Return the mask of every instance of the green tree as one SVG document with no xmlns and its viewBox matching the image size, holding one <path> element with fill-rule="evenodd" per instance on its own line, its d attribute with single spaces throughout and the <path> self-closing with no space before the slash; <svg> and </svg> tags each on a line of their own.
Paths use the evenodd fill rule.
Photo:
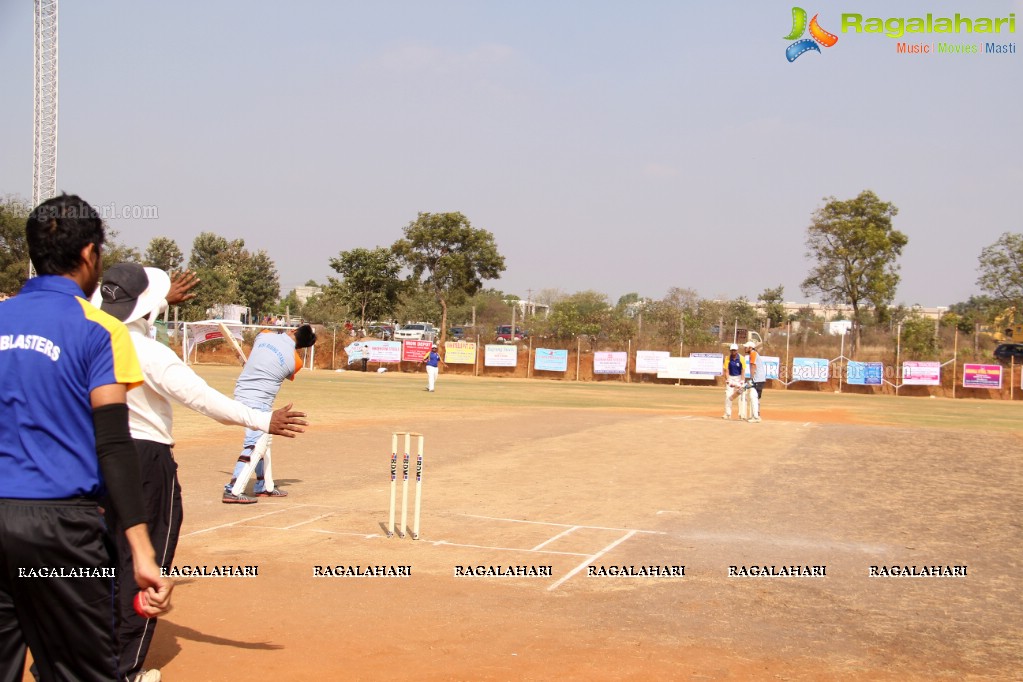
<svg viewBox="0 0 1023 682">
<path fill-rule="evenodd" d="M 446 338 L 448 306 L 459 302 L 481 290 L 484 280 L 498 279 L 505 268 L 504 257 L 499 253 L 492 232 L 473 227 L 466 216 L 458 212 L 446 213 L 419 213 L 417 219 L 404 228 L 404 238 L 392 245 L 392 250 L 411 271 L 411 279 L 416 282 L 422 281 L 441 306 L 441 342 Z"/>
<path fill-rule="evenodd" d="M 237 303 L 239 299 L 237 279 L 233 270 L 227 266 L 221 265 L 213 268 L 192 269 L 200 279 L 200 283 L 192 292 L 196 297 L 181 304 L 182 318 L 186 321 L 194 321 L 208 319 L 211 309 L 222 304 Z"/>
<path fill-rule="evenodd" d="M 471 335 L 478 333 L 487 336 L 499 325 L 511 323 L 511 307 L 506 303 L 507 297 L 502 291 L 492 288 L 488 288 L 480 291 L 458 304 L 449 307 L 449 321 L 451 326 L 461 325 L 467 328 L 466 333 Z M 517 320 L 516 324 L 532 332 L 531 320 L 527 319 Z M 475 320 L 475 329 L 471 328 Z"/>
<path fill-rule="evenodd" d="M 296 290 L 291 290 L 284 298 L 280 299 L 277 303 L 275 312 L 282 315 L 294 316 L 302 314 L 302 305 L 298 298 Z"/>
<path fill-rule="evenodd" d="M 29 266 L 29 256 L 25 230 L 27 218 L 32 209 L 25 201 L 13 196 L 7 196 L 0 200 L 0 294 L 15 295 L 27 279 Z"/>
<path fill-rule="evenodd" d="M 280 294 L 279 275 L 275 265 L 264 250 L 260 250 L 242 261 L 237 272 L 238 293 L 242 302 L 249 307 L 253 315 L 260 316 L 270 311 Z"/>
<path fill-rule="evenodd" d="M 330 259 L 330 267 L 342 276 L 339 292 L 347 308 L 358 310 L 361 317 L 360 327 L 367 328 L 367 319 L 371 320 L 380 319 L 391 314 L 397 302 L 401 288 L 401 281 L 399 277 L 401 266 L 394 252 L 386 248 L 357 248 L 341 252 L 337 258 Z"/>
<path fill-rule="evenodd" d="M 852 200 L 841 201 L 833 197 L 827 198 L 825 206 L 815 211 L 811 225 L 807 228 L 806 255 L 814 264 L 801 286 L 806 295 L 820 294 L 825 302 L 850 304 L 856 328 L 852 350 L 854 354 L 860 343 L 861 308 L 868 304 L 876 310 L 892 303 L 899 280 L 897 260 L 908 241 L 908 237 L 892 227 L 892 219 L 898 212 L 894 204 L 882 201 L 871 191 L 865 190 Z"/>
<path fill-rule="evenodd" d="M 108 268 L 119 263 L 142 263 L 142 257 L 139 251 L 136 247 L 132 247 L 122 244 L 118 240 L 119 232 L 105 224 L 105 235 L 104 244 L 102 249 L 103 261 L 103 268 Z"/>
<path fill-rule="evenodd" d="M 744 296 L 727 302 L 724 315 L 725 323 L 732 322 L 733 326 L 749 329 L 755 329 L 757 320 L 757 314 L 756 310 Z"/>
<path fill-rule="evenodd" d="M 179 271 L 184 261 L 184 256 L 177 244 L 173 239 L 161 236 L 152 238 L 144 254 L 143 265 L 158 268 L 170 273 Z"/>
<path fill-rule="evenodd" d="M 961 332 L 972 333 L 977 325 L 984 325 L 992 322 L 995 316 L 1003 309 L 999 302 L 987 295 L 969 296 L 968 301 L 955 303 L 949 306 L 949 311 L 956 316 L 956 325 Z"/>
<path fill-rule="evenodd" d="M 301 313 L 304 320 L 311 323 L 323 324 L 327 326 L 338 325 L 349 317 L 349 308 L 344 299 L 340 282 L 333 278 L 328 278 L 328 284 L 323 286 L 316 284 L 306 286 L 321 286 L 322 293 L 310 297 L 302 307 Z"/>
<path fill-rule="evenodd" d="M 901 324 L 901 346 L 903 356 L 912 359 L 934 359 L 938 350 L 934 321 L 923 317 L 915 313 L 911 313 Z"/>
<path fill-rule="evenodd" d="M 190 256 L 189 265 L 190 269 L 197 272 L 206 269 L 213 269 L 219 266 L 236 264 L 246 253 L 244 247 L 244 239 L 229 240 L 212 232 L 202 232 L 194 239 Z"/>
<path fill-rule="evenodd" d="M 1005 232 L 996 242 L 984 248 L 980 255 L 978 269 L 980 273 L 977 283 L 985 293 L 1004 307 L 1013 306 L 1023 312 L 1023 234 Z"/>
<path fill-rule="evenodd" d="M 399 301 L 395 308 L 394 317 L 401 324 L 409 322 L 438 320 L 441 316 L 441 309 L 434 292 L 415 282 L 403 287 Z M 446 338 L 446 328 L 443 334 Z"/>
<path fill-rule="evenodd" d="M 239 268 L 248 259 L 243 240 L 230 240 L 211 232 L 202 232 L 194 239 L 189 261 L 189 268 L 201 279 L 201 284 L 192 291 L 197 296 L 181 306 L 184 319 L 192 321 L 206 319 L 210 309 L 218 305 L 240 303 Z"/>
<path fill-rule="evenodd" d="M 759 296 L 759 300 L 764 306 L 764 314 L 773 329 L 782 326 L 786 320 L 786 316 L 784 306 L 784 286 L 779 284 L 776 288 L 766 288 Z"/>
<path fill-rule="evenodd" d="M 640 296 L 637 292 L 630 292 L 619 297 L 617 304 L 617 307 L 624 308 L 632 304 L 638 303 L 642 300 Z"/>
<path fill-rule="evenodd" d="M 279 275 L 275 264 L 263 249 L 253 254 L 246 249 L 242 239 L 229 240 L 213 232 L 201 232 L 193 242 L 188 266 L 203 282 L 194 291 L 196 297 L 184 305 L 186 319 L 202 319 L 207 316 L 209 309 L 222 304 L 237 304 L 247 306 L 255 317 L 279 308 L 276 304 L 280 294 Z M 296 305 L 290 310 L 296 315 L 300 306 Z"/>
<path fill-rule="evenodd" d="M 601 334 L 605 316 L 610 307 L 606 294 L 590 290 L 575 293 L 566 297 L 553 305 L 544 327 L 545 334 L 563 340 L 573 339 L 578 336 L 597 337 Z"/>
<path fill-rule="evenodd" d="M 532 331 L 534 335 L 549 336 L 563 341 L 567 341 L 577 337 L 586 337 L 590 344 L 591 350 L 595 350 L 601 341 L 622 342 L 634 335 L 637 323 L 625 316 L 624 309 L 610 305 L 607 295 L 591 290 L 574 293 L 553 304 L 546 320 L 537 320 Z"/>
</svg>

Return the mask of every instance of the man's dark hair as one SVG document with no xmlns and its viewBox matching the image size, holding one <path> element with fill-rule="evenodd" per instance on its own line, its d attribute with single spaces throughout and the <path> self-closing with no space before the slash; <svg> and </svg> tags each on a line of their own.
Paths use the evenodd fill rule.
<svg viewBox="0 0 1023 682">
<path fill-rule="evenodd" d="M 316 339 L 316 335 L 310 325 L 304 324 L 297 328 L 295 332 L 296 349 L 306 348 L 314 345 Z"/>
<path fill-rule="evenodd" d="M 39 274 L 64 275 L 73 272 L 79 265 L 81 258 L 81 250 L 91 243 L 98 249 L 102 246 L 104 239 L 103 223 L 97 211 L 77 195 L 62 195 L 43 202 L 31 212 L 26 224 L 26 236 L 31 262 Z"/>
</svg>

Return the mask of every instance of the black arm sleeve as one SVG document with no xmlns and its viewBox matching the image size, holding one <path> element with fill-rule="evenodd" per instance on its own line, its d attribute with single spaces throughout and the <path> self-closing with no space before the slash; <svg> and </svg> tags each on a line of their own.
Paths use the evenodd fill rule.
<svg viewBox="0 0 1023 682">
<path fill-rule="evenodd" d="M 126 403 L 115 403 L 94 408 L 93 415 L 97 454 L 100 468 L 113 509 L 125 529 L 147 521 L 142 493 L 141 475 L 138 456 L 128 427 L 128 409 Z"/>
</svg>

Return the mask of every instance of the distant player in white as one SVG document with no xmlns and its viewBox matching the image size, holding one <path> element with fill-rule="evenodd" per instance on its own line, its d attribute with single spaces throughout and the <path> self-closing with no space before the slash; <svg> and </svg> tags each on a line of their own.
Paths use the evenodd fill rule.
<svg viewBox="0 0 1023 682">
<path fill-rule="evenodd" d="M 766 383 L 766 363 L 763 362 L 754 342 L 750 341 L 745 344 L 751 376 L 752 387 L 746 391 L 751 404 L 750 423 L 757 423 L 761 422 L 760 413 L 760 399 L 762 395 L 762 391 Z"/>
</svg>

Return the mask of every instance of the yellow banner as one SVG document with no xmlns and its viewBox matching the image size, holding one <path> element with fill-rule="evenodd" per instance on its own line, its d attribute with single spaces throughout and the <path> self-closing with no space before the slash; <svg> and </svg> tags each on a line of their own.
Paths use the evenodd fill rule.
<svg viewBox="0 0 1023 682">
<path fill-rule="evenodd" d="M 449 364 L 475 364 L 476 352 L 477 343 L 461 341 L 459 342 L 445 342 L 445 354 L 444 361 Z"/>
</svg>

